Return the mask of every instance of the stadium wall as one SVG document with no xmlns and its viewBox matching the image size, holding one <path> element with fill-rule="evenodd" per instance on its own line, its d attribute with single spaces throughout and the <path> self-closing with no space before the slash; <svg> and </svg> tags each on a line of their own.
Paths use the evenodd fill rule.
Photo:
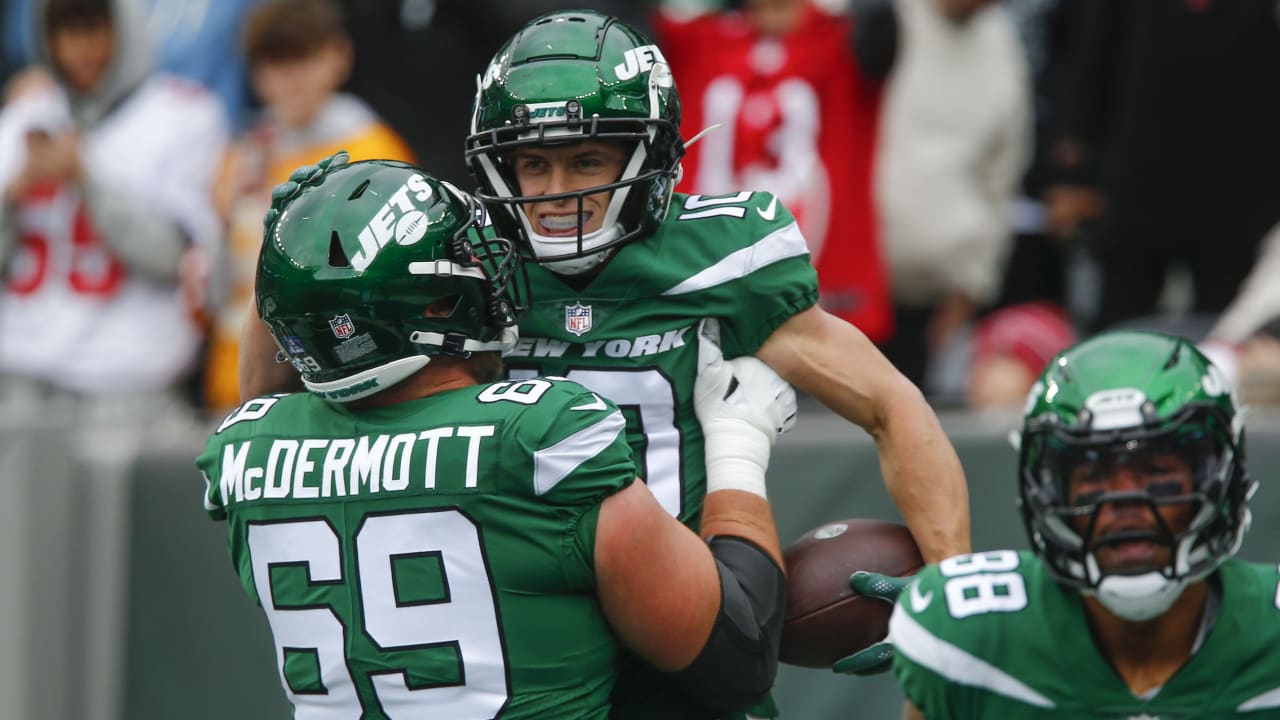
<svg viewBox="0 0 1280 720">
<path fill-rule="evenodd" d="M 288 719 L 265 619 L 242 590 L 227 558 L 225 526 L 208 521 L 200 503 L 204 484 L 192 462 L 211 426 L 207 422 L 180 418 L 164 423 L 162 432 L 117 426 L 88 434 L 73 415 L 44 418 L 0 418 L 0 455 L 5 501 L 0 506 L 0 660 L 0 717 L 58 720 Z M 899 518 L 882 484 L 874 446 L 865 435 L 816 406 L 804 406 L 798 426 L 776 448 L 769 486 L 784 543 L 818 524 L 847 517 Z M 1014 505 L 1014 455 L 1007 438 L 1015 418 L 950 415 L 942 419 L 969 477 L 974 544 L 977 549 L 1024 548 L 1027 544 Z M 902 696 L 890 677 L 854 678 L 784 665 L 774 692 L 786 719 L 900 718 Z M 1263 484 L 1253 503 L 1255 523 L 1241 553 L 1248 560 L 1275 562 L 1280 541 L 1280 491 L 1267 483 L 1280 469 L 1280 415 L 1251 417 L 1249 444 L 1253 474 Z"/>
</svg>

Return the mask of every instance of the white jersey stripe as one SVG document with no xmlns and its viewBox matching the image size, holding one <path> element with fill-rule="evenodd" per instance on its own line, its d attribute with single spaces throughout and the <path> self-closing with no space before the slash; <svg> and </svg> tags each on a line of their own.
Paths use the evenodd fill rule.
<svg viewBox="0 0 1280 720">
<path fill-rule="evenodd" d="M 662 293 L 667 296 L 685 294 L 711 288 L 746 276 L 766 266 L 787 258 L 807 254 L 808 247 L 797 223 L 793 222 L 771 233 L 750 246 L 731 253 L 713 265 L 686 279 Z"/>
<path fill-rule="evenodd" d="M 534 484 L 535 494 L 540 496 L 551 490 L 562 480 L 584 462 L 592 458 L 612 443 L 625 428 L 625 420 L 620 411 L 615 410 L 602 420 L 563 439 L 551 446 L 534 452 Z"/>
<path fill-rule="evenodd" d="M 896 606 L 890 619 L 889 638 L 896 650 L 917 663 L 956 683 L 985 689 L 1000 695 L 1039 707 L 1055 708 L 1053 701 L 992 665 L 933 635 L 908 614 L 901 606 Z"/>
<path fill-rule="evenodd" d="M 1237 711 L 1242 712 L 1246 712 L 1263 709 L 1280 708 L 1280 687 L 1271 690 L 1246 701 L 1238 706 Z"/>
</svg>

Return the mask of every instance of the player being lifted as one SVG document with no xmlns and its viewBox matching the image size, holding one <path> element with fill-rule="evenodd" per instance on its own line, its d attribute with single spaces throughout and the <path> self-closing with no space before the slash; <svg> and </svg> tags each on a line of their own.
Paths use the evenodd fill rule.
<svg viewBox="0 0 1280 720">
<path fill-rule="evenodd" d="M 678 93 L 660 50 L 634 29 L 612 17 L 588 11 L 562 11 L 534 19 L 501 48 L 480 77 L 467 155 L 500 235 L 519 238 L 529 259 L 532 307 L 521 323 L 521 339 L 505 357 L 514 379 L 549 373 L 577 381 L 625 408 L 629 441 L 651 490 L 668 512 L 695 528 L 707 486 L 702 433 L 692 408 L 697 359 L 695 329 L 702 318 L 717 318 L 726 357 L 755 355 L 792 383 L 869 432 L 877 442 L 885 483 L 928 561 L 969 550 L 968 497 L 960 463 L 923 395 L 857 329 L 817 307 L 817 284 L 804 239 L 790 213 L 770 193 L 746 191 L 719 197 L 673 195 L 683 151 Z M 242 349 L 242 396 L 287 388 L 289 368 L 269 361 L 275 350 L 258 323 L 249 323 Z M 620 696 L 632 698 L 614 710 L 650 717 L 709 717 L 686 703 L 660 677 L 654 684 L 620 682 Z M 764 496 L 763 486 L 745 488 Z"/>
<path fill-rule="evenodd" d="M 893 667 L 909 701 L 908 718 L 1280 718 L 1280 598 L 1277 567 L 1232 560 L 1250 523 L 1248 501 L 1256 486 L 1245 469 L 1242 418 L 1224 375 L 1186 340 L 1154 333 L 1118 330 L 1089 339 L 1055 357 L 1032 391 L 1021 435 L 1020 506 L 1034 552 L 999 551 L 952 558 L 925 569 L 898 599 L 889 634 L 898 651 Z"/>
<path fill-rule="evenodd" d="M 410 166 L 383 160 L 341 165 L 341 158 L 298 172 L 274 193 L 255 289 L 262 317 L 311 392 L 256 398 L 224 420 L 197 461 L 208 482 L 205 503 L 213 518 L 228 520 L 230 553 L 245 589 L 264 608 L 275 639 L 280 676 L 297 718 L 606 718 L 621 645 L 637 653 L 710 706 L 728 711 L 757 699 L 772 685 L 784 599 L 780 549 L 768 503 L 753 493 L 730 490 L 709 493 L 701 515 L 707 543 L 664 511 L 637 475 L 618 406 L 571 381 L 553 377 L 503 381 L 500 352 L 516 341 L 515 323 L 525 298 L 518 252 L 508 240 L 483 238 L 484 212 L 474 199 Z M 771 443 L 796 412 L 791 388 L 753 357 L 724 362 L 715 346 L 700 336 L 702 363 L 693 401 L 707 434 L 709 481 L 731 487 L 763 482 Z M 738 455 L 725 458 L 726 439 Z"/>
</svg>

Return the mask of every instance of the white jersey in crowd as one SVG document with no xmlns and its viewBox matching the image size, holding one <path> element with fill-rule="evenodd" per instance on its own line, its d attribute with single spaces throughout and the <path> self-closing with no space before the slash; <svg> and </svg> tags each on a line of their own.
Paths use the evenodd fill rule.
<svg viewBox="0 0 1280 720">
<path fill-rule="evenodd" d="M 36 377 L 67 389 L 92 393 L 152 390 L 169 386 L 192 365 L 200 337 L 176 285 L 164 285 L 137 276 L 111 255 L 86 211 L 78 191 L 72 187 L 53 187 L 22 200 L 17 211 L 21 240 L 11 260 L 0 301 L 0 372 Z M 210 186 L 230 130 L 223 110 L 212 95 L 197 85 L 166 75 L 152 75 L 81 135 L 82 161 L 94 179 L 176 223 L 194 244 L 214 251 L 221 238 L 220 223 L 211 203 Z M 19 98 L 0 113 L 0 187 L 7 187 L 24 165 L 26 132 L 40 128 L 54 134 L 73 127 L 66 96 L 56 87 Z"/>
</svg>

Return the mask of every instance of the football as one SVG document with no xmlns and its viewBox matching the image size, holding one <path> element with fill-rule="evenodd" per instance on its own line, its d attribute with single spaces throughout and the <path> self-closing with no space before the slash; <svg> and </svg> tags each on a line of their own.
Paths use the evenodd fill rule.
<svg viewBox="0 0 1280 720">
<path fill-rule="evenodd" d="M 827 523 L 806 533 L 784 550 L 787 571 L 788 597 L 781 640 L 780 661 L 793 665 L 830 668 L 836 661 L 884 639 L 887 634 L 892 605 L 884 600 L 861 596 L 849 586 L 848 579 L 853 572 L 862 570 L 895 576 L 914 574 L 923 564 L 919 550 L 909 530 L 903 525 L 884 520 L 856 518 Z"/>
</svg>

